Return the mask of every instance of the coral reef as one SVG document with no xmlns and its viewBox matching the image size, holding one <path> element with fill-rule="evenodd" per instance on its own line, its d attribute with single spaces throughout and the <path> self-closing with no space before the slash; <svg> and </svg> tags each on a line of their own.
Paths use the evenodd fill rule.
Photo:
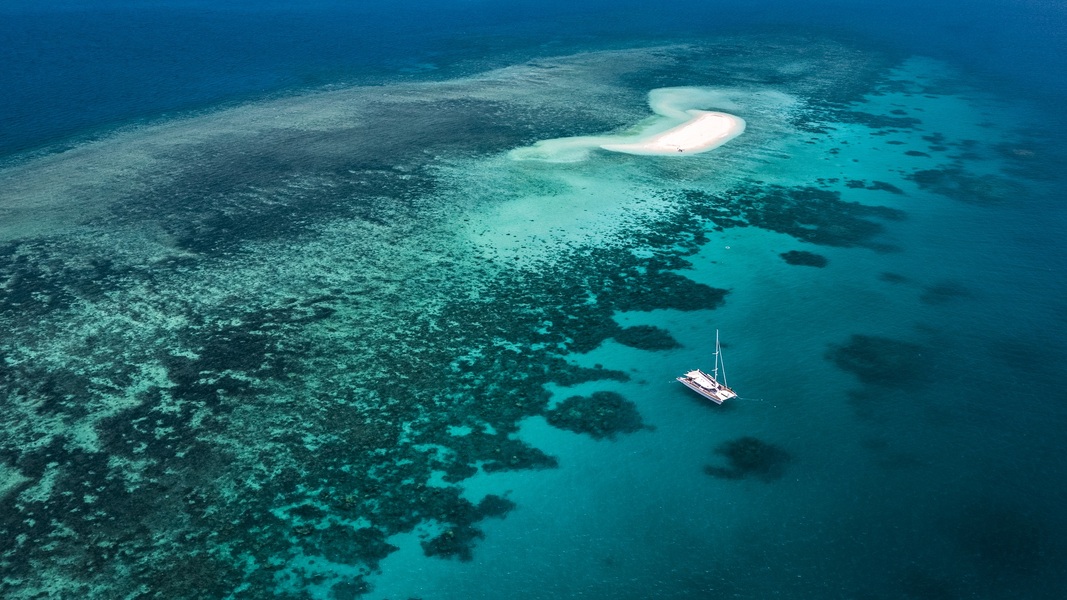
<svg viewBox="0 0 1067 600">
<path fill-rule="evenodd" d="M 846 344 L 834 346 L 827 352 L 827 357 L 840 368 L 854 374 L 865 384 L 891 388 L 904 388 L 924 382 L 928 379 L 927 372 L 922 356 L 926 348 L 920 345 L 884 337 L 859 334 L 853 334 Z"/>
<path fill-rule="evenodd" d="M 473 548 L 477 540 L 484 538 L 484 533 L 473 524 L 487 517 L 504 518 L 508 512 L 514 508 L 514 503 L 500 496 L 491 495 L 486 497 L 475 507 L 468 508 L 469 504 L 464 505 L 463 512 L 453 517 L 453 526 L 436 536 L 421 543 L 424 553 L 428 556 L 439 556 L 445 558 L 457 558 L 462 561 L 470 561 L 473 557 Z"/>
<path fill-rule="evenodd" d="M 968 172 L 959 166 L 947 166 L 936 169 L 917 170 L 907 176 L 922 189 L 962 202 L 984 206 L 1001 204 L 1025 196 L 1025 187 L 1017 181 L 997 175 L 989 174 L 976 175 Z"/>
<path fill-rule="evenodd" d="M 961 283 L 953 281 L 942 281 L 924 288 L 920 296 L 920 300 L 924 303 L 932 305 L 944 304 L 960 298 L 968 297 L 972 294 L 969 289 Z"/>
<path fill-rule="evenodd" d="M 671 336 L 669 332 L 659 327 L 648 325 L 640 325 L 621 329 L 614 336 L 615 340 L 624 345 L 644 350 L 652 351 L 671 350 L 682 346 Z"/>
<path fill-rule="evenodd" d="M 850 179 L 846 181 L 846 185 L 848 188 L 855 189 L 880 190 L 899 195 L 903 195 L 905 193 L 900 188 L 892 184 L 885 182 L 876 180 L 872 181 L 869 184 L 862 180 Z"/>
<path fill-rule="evenodd" d="M 630 433 L 638 431 L 645 427 L 635 404 L 616 392 L 599 391 L 588 397 L 574 396 L 566 399 L 545 414 L 548 422 L 555 427 L 589 435 L 596 439 L 613 439 L 618 433 Z"/>
<path fill-rule="evenodd" d="M 719 227 L 753 226 L 790 235 L 801 241 L 821 245 L 844 247 L 862 246 L 881 251 L 891 251 L 895 249 L 891 244 L 877 241 L 884 233 L 884 227 L 880 221 L 897 221 L 905 218 L 905 213 L 898 209 L 881 206 L 871 206 L 843 200 L 840 192 L 812 187 L 786 187 L 775 185 L 741 187 L 719 197 L 692 190 L 685 192 L 688 198 L 703 205 L 706 217 Z"/>
<path fill-rule="evenodd" d="M 804 266 L 809 266 L 819 268 L 826 267 L 829 263 L 827 258 L 818 254 L 806 251 L 798 251 L 794 250 L 785 252 L 780 254 L 781 258 L 787 263 L 791 265 Z"/>
<path fill-rule="evenodd" d="M 714 477 L 725 479 L 741 479 L 752 477 L 768 482 L 778 479 L 784 474 L 785 467 L 792 459 L 790 454 L 778 446 L 750 436 L 746 436 L 723 443 L 714 451 L 727 459 L 727 467 L 708 465 L 704 468 L 705 473 Z"/>
</svg>

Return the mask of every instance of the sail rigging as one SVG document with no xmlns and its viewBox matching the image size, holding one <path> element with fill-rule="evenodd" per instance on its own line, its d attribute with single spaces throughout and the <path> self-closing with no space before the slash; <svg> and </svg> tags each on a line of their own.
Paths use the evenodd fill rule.
<svg viewBox="0 0 1067 600">
<path fill-rule="evenodd" d="M 718 404 L 732 398 L 736 398 L 737 394 L 727 385 L 724 361 L 723 360 L 718 330 L 716 330 L 714 361 L 712 375 L 698 369 L 687 372 L 684 376 L 675 379 L 682 384 L 704 397 Z M 722 373 L 722 383 L 718 380 L 720 369 Z"/>
</svg>

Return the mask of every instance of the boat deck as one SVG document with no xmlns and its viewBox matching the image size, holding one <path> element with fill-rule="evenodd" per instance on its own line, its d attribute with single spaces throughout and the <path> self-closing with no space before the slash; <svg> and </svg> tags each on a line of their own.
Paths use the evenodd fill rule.
<svg viewBox="0 0 1067 600">
<path fill-rule="evenodd" d="M 718 404 L 722 404 L 726 400 L 737 397 L 737 394 L 731 389 L 717 382 L 713 377 L 699 370 L 688 372 L 685 376 L 676 378 L 682 384 L 706 398 Z"/>
</svg>

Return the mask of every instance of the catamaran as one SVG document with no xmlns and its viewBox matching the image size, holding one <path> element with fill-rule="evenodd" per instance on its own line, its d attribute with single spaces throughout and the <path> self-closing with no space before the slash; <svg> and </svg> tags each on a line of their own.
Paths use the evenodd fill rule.
<svg viewBox="0 0 1067 600">
<path fill-rule="evenodd" d="M 676 378 L 682 384 L 704 397 L 718 404 L 722 404 L 726 400 L 737 397 L 735 392 L 727 386 L 725 371 L 719 340 L 719 331 L 716 329 L 716 336 L 713 373 L 710 375 L 698 369 L 687 372 L 684 376 Z M 717 380 L 721 366 L 723 380 L 722 384 Z"/>
</svg>

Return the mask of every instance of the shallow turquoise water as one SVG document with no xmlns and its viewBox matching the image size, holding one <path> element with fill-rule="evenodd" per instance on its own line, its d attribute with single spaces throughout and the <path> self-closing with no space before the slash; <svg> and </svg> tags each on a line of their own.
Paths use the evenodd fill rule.
<svg viewBox="0 0 1067 600">
<path fill-rule="evenodd" d="M 326 90 L 231 87 L 225 99 L 245 102 L 115 127 L 118 114 L 92 125 L 104 133 L 48 145 L 54 133 L 27 134 L 18 145 L 48 150 L 9 156 L 0 175 L 1 383 L 5 401 L 0 461 L 0 562 L 4 597 L 623 598 L 664 597 L 1058 598 L 1064 592 L 1060 377 L 1065 292 L 1060 121 L 1049 109 L 947 60 L 804 30 L 739 30 L 667 40 L 617 27 L 611 36 L 537 46 L 500 42 L 497 52 L 443 53 L 443 74 L 350 71 Z M 648 92 L 670 86 L 699 86 L 749 125 L 744 134 L 710 153 L 681 157 L 630 156 L 594 150 L 581 160 L 551 163 L 520 151 L 541 140 L 625 131 L 649 116 Z M 707 404 L 672 380 L 682 371 L 710 365 L 713 331 L 721 330 L 730 383 L 743 397 L 720 407 Z"/>
</svg>

